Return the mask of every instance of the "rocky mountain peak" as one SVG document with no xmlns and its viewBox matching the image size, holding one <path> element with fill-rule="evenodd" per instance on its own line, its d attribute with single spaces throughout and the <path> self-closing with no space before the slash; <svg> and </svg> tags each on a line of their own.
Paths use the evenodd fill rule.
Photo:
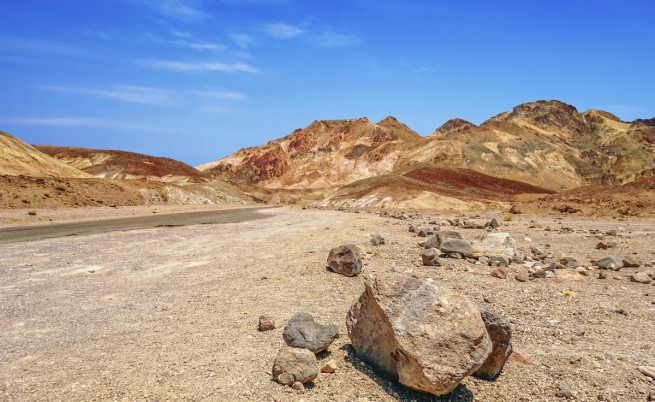
<svg viewBox="0 0 655 402">
<path fill-rule="evenodd" d="M 436 137 L 443 136 L 448 134 L 455 133 L 467 130 L 478 126 L 465 120 L 458 118 L 454 118 L 449 120 L 442 125 L 433 132 L 429 137 Z"/>
</svg>

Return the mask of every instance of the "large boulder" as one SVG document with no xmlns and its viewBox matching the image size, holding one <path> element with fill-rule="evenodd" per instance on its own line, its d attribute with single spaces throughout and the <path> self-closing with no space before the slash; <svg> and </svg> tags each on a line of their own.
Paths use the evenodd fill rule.
<svg viewBox="0 0 655 402">
<path fill-rule="evenodd" d="M 488 380 L 494 380 L 499 376 L 504 366 L 512 352 L 511 339 L 511 326 L 510 321 L 486 307 L 478 304 L 477 307 L 480 312 L 488 333 L 492 342 L 492 351 L 482 366 L 473 375 Z"/>
<path fill-rule="evenodd" d="M 348 276 L 356 276 L 361 272 L 362 266 L 362 260 L 355 245 L 341 245 L 343 246 L 336 247 L 330 250 L 327 262 L 331 269 L 336 272 Z"/>
<path fill-rule="evenodd" d="M 319 367 L 315 354 L 308 350 L 284 346 L 279 352 L 274 362 L 272 372 L 273 379 L 283 385 L 291 385 L 295 382 L 306 383 L 314 380 L 319 375 Z"/>
<path fill-rule="evenodd" d="M 479 311 L 467 297 L 433 283 L 430 279 L 422 280 L 410 275 L 395 273 L 386 273 L 367 279 L 364 292 L 349 310 L 347 317 L 348 333 L 356 354 L 381 373 L 412 389 L 437 395 L 443 395 L 452 391 L 463 378 L 477 371 L 484 364 L 492 349 L 492 344 Z"/>
<path fill-rule="evenodd" d="M 501 232 L 497 233 L 490 233 L 485 236 L 478 242 L 472 243 L 473 257 L 479 257 L 484 256 L 491 257 L 495 256 L 504 257 L 510 259 L 514 256 L 514 251 L 515 241 L 508 233 Z"/>
<path fill-rule="evenodd" d="M 333 324 L 327 325 L 322 325 L 315 322 L 313 316 L 307 313 L 300 312 L 295 314 L 289 321 L 283 331 L 283 338 L 287 344 L 292 347 L 308 349 L 314 353 L 318 353 L 327 349 L 336 337 L 338 337 L 338 330 L 337 326 Z"/>
</svg>

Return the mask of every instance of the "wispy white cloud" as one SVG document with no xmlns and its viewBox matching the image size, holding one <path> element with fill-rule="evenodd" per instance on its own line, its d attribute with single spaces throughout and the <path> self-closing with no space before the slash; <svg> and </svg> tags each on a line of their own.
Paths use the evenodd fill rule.
<svg viewBox="0 0 655 402">
<path fill-rule="evenodd" d="M 197 62 L 190 62 L 170 60 L 157 60 L 151 59 L 142 61 L 142 64 L 147 66 L 165 70 L 190 73 L 197 72 L 214 72 L 237 73 L 247 73 L 256 74 L 260 72 L 260 70 L 248 64 L 239 62 L 233 63 L 226 63 L 213 61 Z"/>
<path fill-rule="evenodd" d="M 94 88 L 86 88 L 59 86 L 42 86 L 41 89 L 57 92 L 72 93 L 100 97 L 126 102 L 147 104 L 152 105 L 160 105 L 164 106 L 173 104 L 173 100 L 170 92 L 166 90 L 159 88 L 123 85 L 116 85 L 109 88 L 102 89 Z"/>
<path fill-rule="evenodd" d="M 281 5 L 286 4 L 290 1 L 286 0 L 222 0 L 222 2 L 231 5 L 237 5 L 235 6 L 244 5 Z"/>
<path fill-rule="evenodd" d="M 203 9 L 202 5 L 202 1 L 198 0 L 135 0 L 137 4 L 148 8 L 154 12 L 163 16 L 172 18 L 189 23 L 200 22 L 210 17 L 210 14 Z"/>
<path fill-rule="evenodd" d="M 252 35 L 245 33 L 231 33 L 227 35 L 238 47 L 245 49 L 254 45 L 257 44 L 256 38 Z"/>
<path fill-rule="evenodd" d="M 0 35 L 0 50 L 9 51 L 15 53 L 33 53 L 56 54 L 69 55 L 82 53 L 81 49 L 74 45 L 54 41 L 35 38 L 30 38 L 10 36 L 4 36 Z"/>
<path fill-rule="evenodd" d="M 206 105 L 208 106 L 204 106 L 200 109 L 204 112 L 222 114 L 235 114 L 236 112 L 235 110 L 230 108 L 219 105 Z"/>
<path fill-rule="evenodd" d="M 204 50 L 219 51 L 227 49 L 225 45 L 218 43 L 201 40 L 194 37 L 190 33 L 186 36 L 179 36 L 180 32 L 176 32 L 176 34 L 172 34 L 177 38 L 172 39 L 162 38 L 153 34 L 146 34 L 145 37 L 152 42 L 168 44 L 198 50 Z"/>
<path fill-rule="evenodd" d="M 304 33 L 304 30 L 294 25 L 289 24 L 280 22 L 271 23 L 265 24 L 262 28 L 263 31 L 270 36 L 279 39 L 291 39 L 296 37 Z"/>
<path fill-rule="evenodd" d="M 219 100 L 241 100 L 246 99 L 246 95 L 242 93 L 237 92 L 221 91 L 213 91 L 200 90 L 192 92 L 197 96 Z"/>
<path fill-rule="evenodd" d="M 114 129 L 145 131 L 161 131 L 161 127 L 157 127 L 152 125 L 137 122 L 119 121 L 113 119 L 97 118 L 75 117 L 33 117 L 13 118 L 0 117 L 0 124 L 27 126 L 71 127 L 113 128 Z"/>
<path fill-rule="evenodd" d="M 324 30 L 314 35 L 313 40 L 315 44 L 322 47 L 331 48 L 338 48 L 356 46 L 362 43 L 362 38 L 354 34 L 342 33 L 331 30 Z"/>
</svg>

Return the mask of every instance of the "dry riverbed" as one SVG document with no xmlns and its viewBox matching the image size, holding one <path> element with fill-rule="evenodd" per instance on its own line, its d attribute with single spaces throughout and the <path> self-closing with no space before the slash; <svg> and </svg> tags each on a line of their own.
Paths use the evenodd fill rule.
<svg viewBox="0 0 655 402">
<path fill-rule="evenodd" d="M 459 260 L 445 259 L 445 267 L 422 267 L 417 237 L 407 231 L 409 223 L 425 227 L 430 220 L 441 221 L 452 216 L 427 213 L 405 220 L 370 214 L 284 208 L 259 211 L 268 218 L 234 223 L 137 230 L 0 245 L 0 400 L 21 401 L 131 400 L 320 401 L 448 400 L 457 401 L 554 401 L 561 386 L 568 387 L 578 401 L 646 401 L 655 381 L 637 371 L 638 366 L 655 364 L 655 286 L 631 282 L 627 276 L 639 270 L 652 274 L 655 257 L 655 221 L 515 216 L 511 222 L 504 222 L 499 230 L 510 232 L 523 250 L 535 244 L 554 254 L 573 256 L 583 265 L 607 255 L 640 259 L 643 266 L 613 273 L 606 279 L 597 279 L 598 271 L 591 271 L 585 282 L 543 279 L 520 283 L 513 277 L 526 268 L 511 264 L 507 280 L 490 276 L 491 268 Z M 468 295 L 512 320 L 514 348 L 530 361 L 509 363 L 497 382 L 467 378 L 451 396 L 437 398 L 412 392 L 379 376 L 351 354 L 345 327 L 345 313 L 363 290 L 364 275 L 391 270 L 411 272 Z M 297 311 L 309 312 L 321 323 L 337 323 L 342 334 L 319 360 L 337 360 L 336 374 L 321 374 L 303 395 L 270 380 L 272 362 L 283 341 L 280 333 L 287 319 Z M 351 242 L 363 250 L 364 269 L 361 277 L 349 278 L 325 270 L 325 261 L 330 247 Z M 279 328 L 269 332 L 257 332 L 257 319 L 262 314 L 273 316 Z M 588 230 L 616 230 L 618 234 L 600 240 Z M 456 229 L 468 240 L 485 233 L 481 230 Z M 617 246 L 606 251 L 594 248 L 599 241 L 613 241 Z M 368 239 L 378 232 L 388 244 L 372 246 Z M 483 212 L 480 222 L 495 215 Z"/>
</svg>

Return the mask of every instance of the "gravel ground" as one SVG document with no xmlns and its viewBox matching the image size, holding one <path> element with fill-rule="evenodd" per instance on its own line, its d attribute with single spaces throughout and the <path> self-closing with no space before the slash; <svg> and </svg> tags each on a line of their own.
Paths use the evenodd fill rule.
<svg viewBox="0 0 655 402">
<path fill-rule="evenodd" d="M 0 245 L 0 401 L 70 401 L 111 400 L 146 401 L 190 400 L 259 401 L 427 401 L 557 401 L 556 391 L 563 385 L 570 388 L 576 401 L 645 401 L 655 382 L 635 369 L 641 365 L 655 365 L 655 286 L 630 282 L 627 276 L 638 269 L 653 274 L 655 221 L 516 216 L 499 229 L 510 233 L 524 250 L 535 244 L 554 254 L 574 256 L 584 265 L 606 255 L 637 258 L 646 263 L 639 268 L 620 271 L 601 281 L 594 270 L 583 282 L 558 282 L 551 278 L 518 283 L 513 277 L 526 268 L 511 264 L 507 280 L 490 276 L 490 268 L 460 260 L 447 259 L 444 267 L 421 267 L 419 239 L 407 231 L 409 222 L 424 227 L 431 219 L 439 222 L 452 216 L 426 213 L 404 220 L 370 214 L 283 208 L 259 212 L 271 217 L 248 222 L 141 230 Z M 509 363 L 497 382 L 468 378 L 451 395 L 439 398 L 412 392 L 377 375 L 351 354 L 345 327 L 346 312 L 362 291 L 365 274 L 389 270 L 406 271 L 432 279 L 490 306 L 513 322 L 513 347 L 530 360 L 529 364 Z M 280 333 L 287 319 L 297 310 L 312 313 L 318 322 L 338 324 L 342 335 L 319 360 L 335 359 L 339 368 L 335 374 L 321 374 L 303 395 L 270 380 L 272 362 L 283 341 Z M 349 278 L 327 271 L 325 261 L 330 247 L 353 242 L 363 250 L 364 276 Z M 269 332 L 257 332 L 257 319 L 262 314 L 273 316 L 279 328 Z M 599 239 L 587 231 L 617 229 L 617 235 Z M 383 234 L 388 244 L 375 247 L 369 244 L 371 234 Z M 616 242 L 616 249 L 596 250 L 594 246 L 601 240 Z M 474 239 L 485 231 L 457 229 L 466 239 Z M 483 212 L 481 223 L 494 215 Z M 613 312 L 622 308 L 627 315 Z"/>
</svg>

